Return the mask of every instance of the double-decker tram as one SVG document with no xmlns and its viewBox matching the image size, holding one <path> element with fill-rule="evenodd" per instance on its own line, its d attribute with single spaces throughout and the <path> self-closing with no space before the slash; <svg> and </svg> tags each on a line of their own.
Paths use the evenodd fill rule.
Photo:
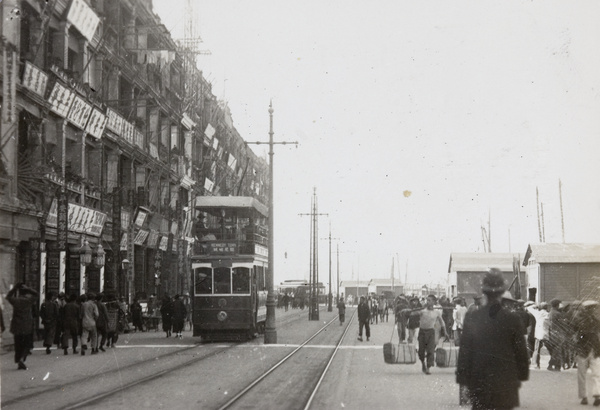
<svg viewBox="0 0 600 410">
<path fill-rule="evenodd" d="M 266 307 L 267 291 L 265 277 L 268 265 L 267 223 L 268 211 L 267 207 L 252 197 L 213 197 L 197 197 L 196 206 L 200 216 L 194 226 L 195 243 L 192 258 L 193 303 L 193 336 L 201 336 L 203 341 L 228 340 L 243 340 L 252 338 L 258 333 L 263 333 L 266 319 Z"/>
</svg>

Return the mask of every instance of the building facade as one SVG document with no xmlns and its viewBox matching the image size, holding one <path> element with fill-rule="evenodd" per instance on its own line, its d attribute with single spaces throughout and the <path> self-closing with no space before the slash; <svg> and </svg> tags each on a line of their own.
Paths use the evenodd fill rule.
<svg viewBox="0 0 600 410">
<path fill-rule="evenodd" d="M 190 287 L 189 258 L 194 240 L 193 225 L 199 218 L 192 206 L 197 195 L 249 195 L 267 204 L 268 165 L 251 151 L 235 128 L 227 104 L 217 100 L 197 64 L 193 52 L 174 40 L 152 8 L 151 0 L 4 0 L 1 4 L 2 35 L 1 56 L 2 107 L 0 129 L 0 267 L 2 274 L 0 293 L 5 294 L 14 283 L 23 282 L 43 293 L 49 291 L 79 294 L 86 292 L 111 292 L 118 296 L 143 299 L 152 294 L 185 293 Z"/>
</svg>

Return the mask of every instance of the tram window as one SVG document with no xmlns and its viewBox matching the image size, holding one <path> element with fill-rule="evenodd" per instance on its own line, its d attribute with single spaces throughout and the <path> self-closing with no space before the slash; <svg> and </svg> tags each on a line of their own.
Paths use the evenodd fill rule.
<svg viewBox="0 0 600 410">
<path fill-rule="evenodd" d="M 195 276 L 195 294 L 212 294 L 212 279 L 211 268 L 196 268 L 194 278 Z"/>
<path fill-rule="evenodd" d="M 215 294 L 231 294 L 231 273 L 230 268 L 223 267 L 219 267 L 214 269 L 214 278 Z"/>
<path fill-rule="evenodd" d="M 250 292 L 250 269 L 243 267 L 237 267 L 233 268 L 232 279 L 232 283 L 233 293 L 241 293 L 246 294 Z"/>
</svg>

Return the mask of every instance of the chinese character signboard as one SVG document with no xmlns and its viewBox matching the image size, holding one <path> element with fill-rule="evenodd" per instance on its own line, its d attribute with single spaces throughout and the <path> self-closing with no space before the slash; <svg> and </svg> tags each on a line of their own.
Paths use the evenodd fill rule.
<svg viewBox="0 0 600 410">
<path fill-rule="evenodd" d="M 22 85 L 26 88 L 32 91 L 38 95 L 43 98 L 44 97 L 47 84 L 48 80 L 48 75 L 41 70 L 37 67 L 28 61 L 25 62 L 25 67 L 22 81 Z"/>
<path fill-rule="evenodd" d="M 87 122 L 92 110 L 92 106 L 84 101 L 82 98 L 75 94 L 67 119 L 76 126 L 81 129 L 85 129 Z"/>
<path fill-rule="evenodd" d="M 13 123 L 16 119 L 16 84 L 17 62 L 16 54 L 13 48 L 3 44 L 3 51 L 2 68 L 3 78 L 2 91 L 3 99 L 1 112 L 2 120 L 6 123 Z"/>
<path fill-rule="evenodd" d="M 168 243 L 168 236 L 163 236 L 160 238 L 159 249 L 163 251 L 167 251 Z"/>
<path fill-rule="evenodd" d="M 148 236 L 149 235 L 149 231 L 142 229 L 140 229 L 135 235 L 134 240 L 134 244 L 137 245 L 143 245 L 143 244 Z"/>
<path fill-rule="evenodd" d="M 73 24 L 88 41 L 92 41 L 100 20 L 91 7 L 87 5 L 84 0 L 73 0 L 66 19 Z"/>
<path fill-rule="evenodd" d="M 209 243 L 209 250 L 210 254 L 217 255 L 231 255 L 237 253 L 237 243 L 233 242 L 230 243 L 226 242 L 220 242 L 218 243 Z"/>
<path fill-rule="evenodd" d="M 107 118 L 99 109 L 93 108 L 87 125 L 85 129 L 86 132 L 97 139 L 101 139 L 105 127 L 107 123 Z"/>
<path fill-rule="evenodd" d="M 113 109 L 108 108 L 106 113 L 107 119 L 106 128 L 107 128 L 118 136 L 122 135 L 123 124 L 125 119 L 117 113 Z"/>
<path fill-rule="evenodd" d="M 67 249 L 68 219 L 68 198 L 66 194 L 63 190 L 59 190 L 57 202 L 57 250 L 62 251 L 66 251 Z"/>
<path fill-rule="evenodd" d="M 72 102 L 76 94 L 58 82 L 56 82 L 48 98 L 48 102 L 50 105 L 50 110 L 51 110 L 63 118 L 66 117 Z"/>
</svg>

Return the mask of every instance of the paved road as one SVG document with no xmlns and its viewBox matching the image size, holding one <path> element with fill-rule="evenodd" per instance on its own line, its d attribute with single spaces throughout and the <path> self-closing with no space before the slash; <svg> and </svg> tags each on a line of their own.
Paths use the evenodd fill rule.
<svg viewBox="0 0 600 410">
<path fill-rule="evenodd" d="M 262 338 L 237 346 L 227 353 L 185 368 L 185 362 L 198 355 L 206 354 L 229 344 L 210 344 L 197 346 L 190 332 L 185 332 L 183 339 L 165 338 L 162 332 L 150 332 L 121 335 L 118 347 L 95 356 L 63 355 L 61 350 L 46 356 L 40 342 L 36 342 L 36 350 L 26 363 L 31 367 L 26 371 L 17 371 L 10 352 L 1 356 L 2 408 L 31 408 L 36 405 L 44 409 L 61 407 L 59 401 L 48 403 L 42 395 L 25 403 L 14 401 L 21 396 L 53 387 L 53 391 L 60 393 L 62 386 L 75 379 L 102 373 L 113 368 L 124 369 L 129 365 L 142 361 L 152 364 L 159 355 L 173 353 L 172 359 L 182 363 L 181 370 L 156 381 L 145 383 L 104 403 L 89 408 L 119 409 L 134 408 L 215 408 L 229 395 L 244 386 L 247 381 L 293 349 L 301 338 L 335 317 L 335 312 L 322 311 L 319 323 L 306 320 L 307 311 L 290 310 L 286 313 L 277 309 L 278 324 L 296 315 L 302 319 L 292 327 L 278 326 L 278 345 L 263 345 Z M 458 388 L 454 381 L 454 368 L 433 368 L 430 376 L 422 374 L 419 363 L 412 365 L 388 365 L 383 362 L 382 345 L 389 340 L 394 325 L 390 322 L 372 325 L 371 342 L 356 340 L 357 326 L 355 321 L 335 360 L 322 388 L 316 397 L 313 408 L 336 409 L 386 409 L 397 407 L 412 409 L 458 409 Z M 558 373 L 532 369 L 529 382 L 525 382 L 521 390 L 521 407 L 527 409 L 582 409 L 577 396 L 576 370 L 569 370 Z M 97 383 L 86 384 L 86 390 L 79 393 L 83 397 L 91 395 L 107 381 L 98 375 Z M 264 408 L 282 408 L 266 405 L 272 401 L 266 396 Z M 121 371 L 119 377 L 137 377 Z M 337 325 L 327 331 L 333 332 L 342 331 Z M 311 349 L 325 349 L 329 346 L 314 345 Z M 354 309 L 348 308 L 347 318 Z M 8 400 L 12 405 L 4 406 Z M 288 384 L 287 388 L 297 388 Z"/>
</svg>

